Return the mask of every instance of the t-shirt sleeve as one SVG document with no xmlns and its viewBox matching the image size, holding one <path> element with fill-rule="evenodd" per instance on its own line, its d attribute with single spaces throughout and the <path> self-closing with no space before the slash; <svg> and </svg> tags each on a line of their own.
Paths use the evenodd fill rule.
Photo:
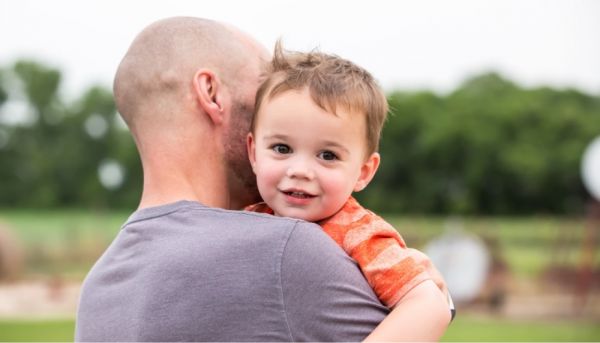
<svg viewBox="0 0 600 343">
<path fill-rule="evenodd" d="M 361 206 L 354 198 L 350 197 L 341 209 L 334 215 L 320 222 L 324 232 L 328 234 L 348 255 L 356 261 L 367 281 L 371 286 L 381 302 L 391 309 L 412 289 L 423 281 L 434 278 L 436 270 L 429 259 L 423 254 L 413 249 L 408 249 L 403 239 L 393 227 L 379 216 Z M 441 284 L 444 283 L 440 276 Z"/>
<path fill-rule="evenodd" d="M 281 267 L 281 281 L 283 298 L 287 322 L 293 341 L 361 341 L 380 323 L 390 311 L 381 304 L 364 278 L 356 264 L 344 251 L 315 224 L 298 222 L 290 236 L 283 253 Z"/>
</svg>

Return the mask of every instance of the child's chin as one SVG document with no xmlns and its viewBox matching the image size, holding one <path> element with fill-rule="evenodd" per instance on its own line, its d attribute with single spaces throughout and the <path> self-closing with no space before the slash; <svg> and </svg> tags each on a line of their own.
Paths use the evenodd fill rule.
<svg viewBox="0 0 600 343">
<path fill-rule="evenodd" d="M 302 220 L 311 222 L 315 222 L 320 220 L 321 219 L 319 216 L 312 213 L 305 212 L 299 211 L 282 211 L 281 213 L 277 213 L 276 215 L 284 217 L 288 217 Z"/>
<path fill-rule="evenodd" d="M 327 216 L 321 213 L 314 213 L 308 214 L 308 213 L 302 216 L 298 216 L 298 219 L 300 219 L 311 222 L 318 222 L 322 220 L 326 219 L 330 216 Z"/>
</svg>

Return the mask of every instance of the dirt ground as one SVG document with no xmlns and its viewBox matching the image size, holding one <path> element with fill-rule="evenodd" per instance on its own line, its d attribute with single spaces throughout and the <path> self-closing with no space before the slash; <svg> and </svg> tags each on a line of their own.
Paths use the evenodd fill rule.
<svg viewBox="0 0 600 343">
<path fill-rule="evenodd" d="M 49 281 L 35 281 L 19 282 L 0 284 L 0 319 L 26 319 L 59 318 L 74 318 L 75 316 L 81 286 L 79 282 L 69 282 L 54 280 Z"/>
<path fill-rule="evenodd" d="M 518 285 L 519 291 L 508 293 L 502 305 L 494 309 L 485 303 L 479 303 L 467 305 L 457 304 L 458 313 L 468 314 L 489 315 L 508 319 L 523 320 L 569 319 L 582 319 L 600 322 L 600 291 L 589 294 L 586 299 L 581 299 L 570 293 L 561 292 L 557 289 L 551 290 L 542 293 L 538 287 L 526 284 Z M 79 282 L 56 280 L 35 280 L 0 284 L 0 319 L 37 319 L 60 318 L 74 318 L 76 313 L 78 299 L 81 286 Z"/>
</svg>

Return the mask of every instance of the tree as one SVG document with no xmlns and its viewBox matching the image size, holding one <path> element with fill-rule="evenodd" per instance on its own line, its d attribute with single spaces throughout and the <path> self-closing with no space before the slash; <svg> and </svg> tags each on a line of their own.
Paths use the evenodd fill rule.
<svg viewBox="0 0 600 343">
<path fill-rule="evenodd" d="M 397 92 L 390 94 L 389 100 L 393 113 L 384 131 L 381 149 L 383 159 L 380 171 L 361 199 L 374 208 L 389 212 L 500 214 L 571 213 L 581 210 L 587 195 L 583 189 L 579 174 L 579 162 L 585 146 L 600 132 L 600 99 L 575 90 L 557 90 L 548 88 L 524 89 L 494 73 L 469 78 L 456 90 L 446 96 L 439 96 L 427 91 L 411 93 Z"/>
<path fill-rule="evenodd" d="M 396 91 L 389 95 L 391 114 L 384 130 L 380 147 L 382 165 L 372 184 L 356 196 L 374 211 L 395 213 L 528 214 L 537 213 L 572 214 L 582 210 L 587 197 L 579 176 L 580 157 L 588 143 L 600 133 L 600 98 L 574 89 L 557 90 L 547 87 L 525 89 L 493 72 L 469 78 L 453 92 L 443 95 L 427 91 L 408 92 Z M 60 96 L 60 71 L 34 61 L 20 61 L 7 68 L 0 69 L 0 206 L 48 207 L 65 206 L 81 206 L 98 208 L 135 207 L 139 198 L 142 182 L 141 164 L 131 136 L 119 119 L 111 92 L 101 85 L 88 88 L 73 102 L 67 103 Z"/>
</svg>

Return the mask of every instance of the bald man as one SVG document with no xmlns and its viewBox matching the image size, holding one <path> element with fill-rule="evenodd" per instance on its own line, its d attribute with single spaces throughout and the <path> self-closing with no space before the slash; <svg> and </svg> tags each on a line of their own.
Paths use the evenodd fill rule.
<svg viewBox="0 0 600 343">
<path fill-rule="evenodd" d="M 82 288 L 76 323 L 76 341 L 359 341 L 368 335 L 388 312 L 378 301 L 354 262 L 316 225 L 302 221 L 234 210 L 256 201 L 258 196 L 244 145 L 254 105 L 254 97 L 264 63 L 270 58 L 264 47 L 236 29 L 216 22 L 195 18 L 179 17 L 166 19 L 150 25 L 137 36 L 121 62 L 115 77 L 114 94 L 118 110 L 128 124 L 140 154 L 144 172 L 143 189 L 139 207 L 126 222 L 115 239 L 87 276 Z"/>
</svg>

